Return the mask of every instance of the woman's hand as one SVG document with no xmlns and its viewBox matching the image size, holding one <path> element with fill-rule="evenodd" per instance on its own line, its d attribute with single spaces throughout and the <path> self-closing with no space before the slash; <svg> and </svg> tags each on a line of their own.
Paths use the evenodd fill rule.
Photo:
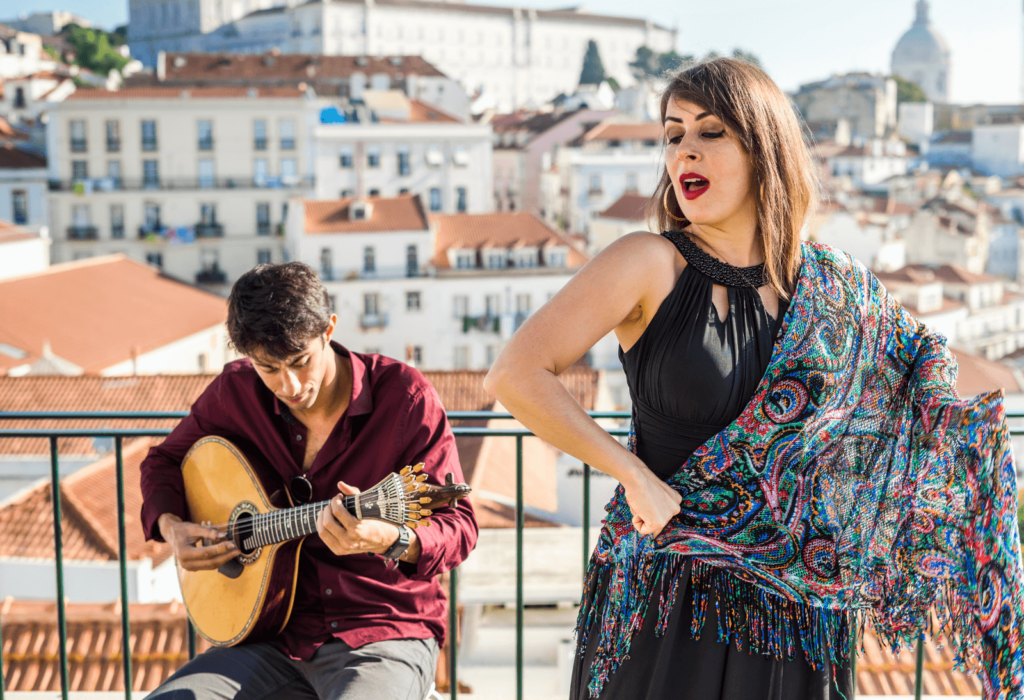
<svg viewBox="0 0 1024 700">
<path fill-rule="evenodd" d="M 623 483 L 626 500 L 633 515 L 632 520 L 633 525 L 641 535 L 651 535 L 656 538 L 665 526 L 679 511 L 682 498 L 680 494 L 659 478 L 645 466 L 641 465 L 633 473 L 633 478 Z"/>
</svg>

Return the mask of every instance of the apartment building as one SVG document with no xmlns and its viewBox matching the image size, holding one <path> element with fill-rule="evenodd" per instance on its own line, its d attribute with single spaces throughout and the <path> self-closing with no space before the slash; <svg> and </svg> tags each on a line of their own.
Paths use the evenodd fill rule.
<svg viewBox="0 0 1024 700">
<path fill-rule="evenodd" d="M 131 88 L 118 91 L 81 90 L 53 109 L 48 130 L 51 224 L 54 262 L 118 252 L 159 267 L 176 278 L 223 291 L 240 275 L 258 263 L 283 261 L 283 225 L 290 196 L 312 193 L 312 163 L 309 130 L 318 103 L 314 93 L 294 87 L 235 87 L 165 87 Z"/>
</svg>

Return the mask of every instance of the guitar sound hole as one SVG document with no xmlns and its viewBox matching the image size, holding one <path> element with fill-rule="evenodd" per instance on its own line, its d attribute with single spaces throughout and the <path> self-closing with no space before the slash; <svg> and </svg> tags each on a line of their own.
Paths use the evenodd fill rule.
<svg viewBox="0 0 1024 700">
<path fill-rule="evenodd" d="M 252 532 L 252 523 L 253 513 L 243 511 L 239 513 L 233 525 L 232 532 L 232 539 L 244 557 L 250 555 L 258 548 L 254 546 L 245 546 L 244 543 Z"/>
</svg>

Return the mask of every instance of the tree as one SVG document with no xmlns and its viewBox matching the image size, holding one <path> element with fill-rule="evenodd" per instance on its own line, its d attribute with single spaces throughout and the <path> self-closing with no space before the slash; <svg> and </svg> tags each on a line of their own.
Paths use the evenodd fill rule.
<svg viewBox="0 0 1024 700">
<path fill-rule="evenodd" d="M 680 55 L 673 51 L 662 53 L 658 55 L 658 64 L 659 74 L 663 75 L 677 71 L 682 65 L 693 61 L 693 56 L 687 55 Z"/>
<path fill-rule="evenodd" d="M 582 69 L 579 81 L 579 85 L 599 85 L 605 78 L 605 73 L 596 42 L 593 40 L 589 40 L 587 50 L 584 57 Z"/>
<path fill-rule="evenodd" d="M 64 27 L 61 32 L 73 48 L 77 56 L 75 64 L 88 69 L 100 75 L 107 75 L 112 68 L 119 71 L 128 63 L 128 59 L 120 55 L 112 46 L 112 39 L 115 45 L 118 40 L 116 36 L 99 29 L 84 28 L 75 24 L 69 24 Z"/>
<path fill-rule="evenodd" d="M 928 102 L 927 95 L 918 84 L 904 79 L 898 76 L 892 76 L 897 84 L 897 103 L 910 102 Z"/>
<path fill-rule="evenodd" d="M 659 57 L 649 48 L 645 45 L 641 45 L 637 50 L 635 59 L 629 65 L 634 78 L 639 81 L 656 76 L 659 71 Z"/>
<path fill-rule="evenodd" d="M 733 52 L 733 58 L 750 63 L 756 66 L 760 67 L 761 65 L 759 58 L 755 54 L 743 50 L 739 48 L 735 48 Z"/>
</svg>

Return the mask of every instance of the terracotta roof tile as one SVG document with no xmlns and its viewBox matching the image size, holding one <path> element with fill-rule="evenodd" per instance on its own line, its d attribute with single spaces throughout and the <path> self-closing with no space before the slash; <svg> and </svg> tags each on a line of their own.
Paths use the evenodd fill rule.
<svg viewBox="0 0 1024 700">
<path fill-rule="evenodd" d="M 62 532 L 64 560 L 118 561 L 118 548 L 115 455 L 111 454 L 92 465 L 83 468 L 61 480 Z M 50 559 L 54 558 L 51 489 L 49 482 L 24 492 L 0 509 L 0 557 L 22 557 Z M 152 559 L 155 566 L 172 555 L 169 545 L 145 540 L 139 518 L 143 501 L 140 488 L 140 465 L 151 446 L 159 444 L 161 438 L 145 438 L 136 441 L 123 450 L 125 499 L 126 552 L 129 560 Z"/>
<path fill-rule="evenodd" d="M 451 248 L 479 250 L 484 247 L 511 248 L 521 245 L 542 247 L 546 245 L 566 245 L 569 249 L 568 268 L 582 267 L 590 258 L 572 246 L 568 240 L 530 212 L 503 212 L 489 214 L 433 215 L 430 219 L 436 230 L 434 265 L 439 269 L 451 269 L 446 252 Z"/>
<path fill-rule="evenodd" d="M 943 265 L 935 270 L 936 278 L 947 284 L 983 284 L 997 282 L 1001 282 L 1001 279 L 990 275 L 973 273 L 959 266 L 953 265 Z"/>
<path fill-rule="evenodd" d="M 45 169 L 47 166 L 46 158 L 35 153 L 19 149 L 8 143 L 4 145 L 0 145 L 0 170 L 7 169 Z"/>
<path fill-rule="evenodd" d="M 237 87 L 161 87 L 131 87 L 113 91 L 102 89 L 81 89 L 68 96 L 67 101 L 94 100 L 100 99 L 115 100 L 158 99 L 216 99 L 239 98 L 285 98 L 298 99 L 304 97 L 305 92 L 297 87 L 279 86 Z"/>
<path fill-rule="evenodd" d="M 649 197 L 634 193 L 625 193 L 621 197 L 598 215 L 602 218 L 617 219 L 628 221 L 639 222 L 645 220 L 646 216 L 646 210 L 651 197 Z"/>
<path fill-rule="evenodd" d="M 882 644 L 869 629 L 863 639 L 863 650 L 857 658 L 857 694 L 868 696 L 900 695 L 913 697 L 915 687 L 916 653 L 913 648 L 903 649 L 898 657 Z M 926 640 L 922 682 L 924 696 L 946 695 L 978 697 L 981 693 L 981 684 L 976 676 L 953 670 L 954 660 L 953 648 L 948 643 L 939 648 L 940 642 L 933 638 Z"/>
<path fill-rule="evenodd" d="M 326 56 L 315 54 L 284 54 L 166 53 L 164 82 L 194 82 L 198 84 L 225 84 L 239 81 L 247 85 L 272 82 L 303 81 L 307 82 L 332 78 L 347 78 L 356 72 L 368 75 L 384 73 L 396 79 L 410 75 L 427 76 L 444 76 L 442 72 L 419 56 L 370 57 L 348 56 Z"/>
<path fill-rule="evenodd" d="M 122 412 L 187 411 L 216 375 L 158 375 L 127 377 L 71 376 L 48 376 L 0 377 L 0 412 L 38 411 L 43 412 Z M 12 429 L 36 428 L 173 427 L 178 421 L 109 420 L 27 421 L 3 421 L 0 425 Z M 45 438 L 0 438 L 0 454 L 48 454 L 49 444 Z M 90 438 L 61 438 L 58 442 L 59 453 L 69 455 L 98 455 L 95 442 Z"/>
<path fill-rule="evenodd" d="M 44 601 L 16 601 L 8 599 L 0 603 L 2 624 L 4 675 L 7 691 L 60 691 L 60 682 L 56 604 Z M 121 615 L 119 603 L 106 604 L 70 603 L 65 606 L 70 692 L 124 691 L 122 658 Z M 131 603 L 129 609 L 133 691 L 146 692 L 156 688 L 188 660 L 188 645 L 184 604 L 176 602 L 156 604 Z M 199 636 L 196 649 L 201 652 L 211 645 Z"/>
<path fill-rule="evenodd" d="M 303 200 L 305 211 L 305 233 L 310 234 L 355 233 L 428 230 L 427 218 L 418 195 L 412 194 L 389 198 L 378 197 L 361 200 L 350 198 L 331 200 Z M 367 219 L 350 219 L 350 206 L 357 201 L 365 201 L 371 205 L 371 216 Z"/>
<path fill-rule="evenodd" d="M 157 269 L 130 260 L 122 255 L 111 255 L 57 265 L 35 274 L 0 281 L 0 342 L 24 351 L 28 355 L 19 359 L 0 352 L 0 375 L 18 365 L 32 362 L 42 356 L 44 344 L 49 342 L 54 354 L 80 367 L 87 373 L 95 373 L 130 359 L 134 348 L 141 354 L 222 324 L 226 317 L 226 300 L 164 276 Z"/>
<path fill-rule="evenodd" d="M 0 138 L 11 140 L 29 140 L 29 135 L 25 132 L 11 125 L 9 121 L 3 117 L 0 117 Z M 2 83 L 0 83 L 0 88 L 2 88 Z"/>
<path fill-rule="evenodd" d="M 7 221 L 0 220 L 0 245 L 7 243 L 17 242 L 26 240 L 40 238 L 37 234 L 30 233 L 19 226 Z"/>
<path fill-rule="evenodd" d="M 584 141 L 606 140 L 625 141 L 641 140 L 646 141 L 654 141 L 660 144 L 664 139 L 664 127 L 656 122 L 630 123 L 606 122 L 595 127 L 584 135 Z"/>
<path fill-rule="evenodd" d="M 958 362 L 956 388 L 961 397 L 970 397 L 1004 388 L 1006 393 L 1019 393 L 1024 391 L 1011 367 L 971 354 L 959 349 L 951 349 Z"/>
<path fill-rule="evenodd" d="M 425 103 L 419 100 L 413 99 L 409 99 L 410 109 L 409 122 L 461 123 L 461 120 L 437 107 Z"/>
</svg>

